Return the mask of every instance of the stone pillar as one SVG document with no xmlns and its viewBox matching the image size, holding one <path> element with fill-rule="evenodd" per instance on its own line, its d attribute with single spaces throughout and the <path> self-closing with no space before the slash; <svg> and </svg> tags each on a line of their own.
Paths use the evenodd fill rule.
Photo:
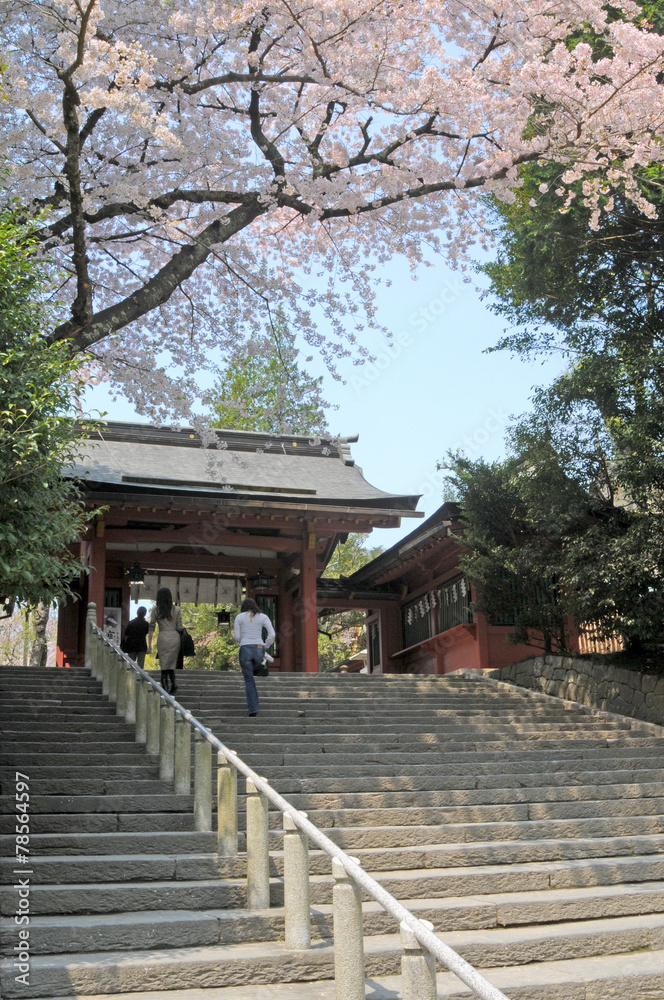
<svg viewBox="0 0 664 1000">
<path fill-rule="evenodd" d="M 400 926 L 401 943 L 404 951 L 401 961 L 401 994 L 402 1000 L 437 1000 L 436 969 L 436 964 L 434 956 L 422 947 L 406 923 L 402 922 Z M 434 925 L 428 921 L 421 921 L 430 930 L 434 930 Z"/>
<path fill-rule="evenodd" d="M 307 672 L 318 672 L 319 668 L 318 655 L 318 627 L 316 586 L 317 582 L 316 565 L 316 538 L 315 533 L 305 530 L 302 543 L 299 604 L 301 617 L 303 670 Z"/>
<path fill-rule="evenodd" d="M 207 832 L 212 831 L 212 786 L 211 745 L 205 738 L 199 730 L 195 730 L 194 741 L 194 827 L 196 831 Z"/>
<path fill-rule="evenodd" d="M 118 658 L 113 649 L 104 642 L 102 644 L 107 657 L 109 678 L 109 688 L 108 695 L 109 699 L 112 703 L 117 705 L 118 695 L 118 690 L 119 668 Z"/>
<path fill-rule="evenodd" d="M 110 656 L 111 650 L 98 638 L 96 639 L 97 647 L 97 656 L 99 657 L 101 665 L 101 670 L 102 692 L 103 696 L 109 697 L 110 687 Z"/>
<path fill-rule="evenodd" d="M 147 712 L 148 684 L 141 675 L 136 675 L 136 720 L 135 741 L 141 743 L 146 743 L 147 735 Z"/>
<path fill-rule="evenodd" d="M 125 718 L 128 724 L 136 724 L 136 684 L 138 675 L 132 667 L 127 666 L 126 671 L 126 711 Z"/>
<path fill-rule="evenodd" d="M 92 638 L 91 625 L 96 623 L 96 608 L 94 603 L 88 603 L 86 618 L 85 639 L 84 664 L 86 669 L 90 670 L 95 679 L 100 679 L 100 666 L 98 660 L 96 645 L 96 640 Z M 59 613 L 63 613 L 66 605 L 62 604 L 60 606 Z M 60 636 L 59 625 L 58 626 L 58 636 Z"/>
<path fill-rule="evenodd" d="M 247 897 L 247 908 L 252 909 L 264 909 L 270 906 L 269 879 L 269 844 L 268 803 L 266 798 L 258 792 L 252 780 L 247 777 L 246 784 Z"/>
<path fill-rule="evenodd" d="M 150 684 L 148 689 L 147 698 L 147 718 L 146 751 L 150 754 L 158 754 L 160 746 L 159 732 L 160 726 L 160 695 L 157 689 Z"/>
<path fill-rule="evenodd" d="M 172 781 L 174 777 L 175 711 L 166 701 L 163 695 L 160 699 L 160 713 L 159 776 L 161 780 Z"/>
<path fill-rule="evenodd" d="M 126 714 L 127 684 L 127 670 L 129 669 L 124 658 L 114 652 L 111 652 L 116 661 L 117 680 L 116 695 L 116 714 L 124 718 Z"/>
<path fill-rule="evenodd" d="M 191 789 L 191 726 L 178 712 L 175 717 L 174 775 L 174 790 L 176 794 L 190 795 Z"/>
<path fill-rule="evenodd" d="M 228 761 L 224 754 L 218 752 L 217 791 L 218 851 L 219 856 L 231 857 L 237 855 L 238 828 L 237 803 L 237 771 Z"/>
<path fill-rule="evenodd" d="M 310 920 L 310 898 L 308 838 L 297 826 L 291 815 L 283 814 L 284 840 L 284 902 L 285 924 L 285 944 L 287 949 L 296 950 L 309 948 L 311 943 Z"/>
<path fill-rule="evenodd" d="M 334 959 L 336 1000 L 365 1000 L 365 974 L 361 893 L 356 883 L 349 877 L 338 858 L 332 858 L 332 870 L 335 881 L 333 892 Z"/>
<path fill-rule="evenodd" d="M 104 535 L 104 527 L 103 520 L 98 520 L 95 527 L 96 534 L 89 542 L 88 546 L 89 568 L 88 593 L 89 601 L 96 605 L 96 622 L 99 627 L 103 627 L 103 618 L 105 598 L 106 550 L 106 541 Z"/>
</svg>

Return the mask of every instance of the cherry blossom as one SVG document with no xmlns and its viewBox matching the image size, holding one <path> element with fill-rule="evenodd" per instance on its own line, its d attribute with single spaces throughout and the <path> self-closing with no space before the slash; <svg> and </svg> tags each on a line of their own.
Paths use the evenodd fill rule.
<svg viewBox="0 0 664 1000">
<path fill-rule="evenodd" d="M 416 268 L 429 253 L 459 262 L 483 228 L 481 193 L 512 198 L 520 164 L 544 158 L 565 164 L 560 207 L 578 180 L 596 217 L 614 188 L 623 187 L 644 211 L 652 212 L 636 187 L 640 169 L 662 158 L 664 39 L 649 29 L 636 4 L 621 0 L 610 5 L 625 16 L 611 21 L 601 0 L 501 0 L 497 3 L 430 0 L 337 0 L 256 2 L 237 0 L 16 0 L 0 7 L 0 23 L 6 44 L 2 142 L 12 189 L 42 214 L 41 243 L 64 277 L 57 296 L 64 304 L 53 339 L 70 338 L 76 350 L 92 352 L 92 364 L 153 417 L 186 416 L 199 391 L 198 380 L 244 338 L 268 323 L 278 303 L 291 325 L 332 367 L 339 356 L 367 359 L 366 331 L 377 326 L 375 294 L 382 264 L 401 254 Z M 590 44 L 566 45 L 572 31 L 601 34 L 608 54 L 594 62 Z"/>
</svg>

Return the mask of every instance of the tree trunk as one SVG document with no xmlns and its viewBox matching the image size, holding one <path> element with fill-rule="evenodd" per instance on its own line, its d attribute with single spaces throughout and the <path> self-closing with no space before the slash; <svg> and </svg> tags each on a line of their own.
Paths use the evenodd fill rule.
<svg viewBox="0 0 664 1000">
<path fill-rule="evenodd" d="M 50 608 L 48 604 L 40 602 L 35 610 L 33 615 L 34 629 L 34 636 L 30 651 L 30 666 L 45 667 L 47 662 L 47 639 L 46 632 L 49 619 Z"/>
</svg>

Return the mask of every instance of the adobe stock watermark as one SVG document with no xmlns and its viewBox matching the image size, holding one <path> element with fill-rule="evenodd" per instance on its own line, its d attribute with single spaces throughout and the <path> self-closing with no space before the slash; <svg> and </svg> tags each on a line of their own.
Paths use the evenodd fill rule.
<svg viewBox="0 0 664 1000">
<path fill-rule="evenodd" d="M 461 296 L 465 283 L 459 275 L 455 274 L 451 277 L 444 279 L 441 293 L 429 301 L 426 306 L 422 306 L 410 314 L 408 322 L 415 332 L 403 330 L 396 334 L 380 349 L 372 360 L 363 365 L 350 376 L 349 381 L 357 395 L 364 391 L 400 358 L 404 352 L 412 346 L 416 338 L 415 334 L 423 333 L 444 314 L 443 313 Z"/>
<path fill-rule="evenodd" d="M 30 877 L 33 873 L 30 867 L 30 810 L 29 777 L 25 774 L 15 771 L 15 862 L 17 866 L 14 870 L 14 874 L 17 878 L 14 887 L 16 894 L 16 907 L 14 915 L 14 921 L 18 929 L 18 941 L 13 948 L 13 966 L 16 971 L 14 981 L 25 986 L 30 986 Z"/>
<path fill-rule="evenodd" d="M 446 450 L 456 453 L 461 452 L 470 458 L 476 459 L 480 457 L 486 444 L 498 434 L 504 434 L 510 418 L 500 405 L 487 411 L 484 421 Z M 420 485 L 417 492 L 426 500 L 436 496 L 440 497 L 447 475 L 447 469 L 439 468 L 429 474 Z"/>
</svg>

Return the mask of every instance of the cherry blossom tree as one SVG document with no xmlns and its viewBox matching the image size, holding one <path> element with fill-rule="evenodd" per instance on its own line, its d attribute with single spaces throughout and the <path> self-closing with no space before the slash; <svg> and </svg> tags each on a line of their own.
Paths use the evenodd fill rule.
<svg viewBox="0 0 664 1000">
<path fill-rule="evenodd" d="M 639 201 L 635 178 L 644 165 L 662 158 L 664 40 L 646 21 L 643 7 L 628 0 L 476 0 L 473 4 L 452 0 L 132 0 L 13 0 L 0 6 L 0 26 L 7 46 L 1 143 L 13 186 L 46 216 L 40 233 L 43 249 L 64 272 L 59 297 L 66 305 L 51 339 L 70 339 L 74 350 L 92 352 L 94 368 L 117 382 L 147 413 L 187 412 L 198 376 L 249 331 L 269 320 L 271 303 L 281 302 L 290 325 L 332 364 L 341 355 L 366 356 L 366 326 L 377 326 L 374 295 L 381 264 L 399 253 L 416 267 L 427 254 L 445 253 L 455 262 L 484 229 L 479 192 L 491 191 L 509 199 L 522 163 L 545 158 L 566 164 L 560 200 L 583 177 L 583 198 L 599 213 L 617 186 Z"/>
</svg>

